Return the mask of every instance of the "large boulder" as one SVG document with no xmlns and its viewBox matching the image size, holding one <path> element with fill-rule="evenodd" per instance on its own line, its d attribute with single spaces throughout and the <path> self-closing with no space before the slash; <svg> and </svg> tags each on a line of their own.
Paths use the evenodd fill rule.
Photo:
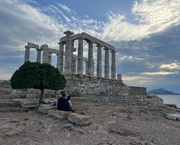
<svg viewBox="0 0 180 145">
<path fill-rule="evenodd" d="M 68 115 L 68 120 L 71 122 L 81 126 L 84 125 L 90 124 L 91 123 L 91 119 L 90 116 L 78 114 L 76 113 L 72 113 Z"/>
</svg>

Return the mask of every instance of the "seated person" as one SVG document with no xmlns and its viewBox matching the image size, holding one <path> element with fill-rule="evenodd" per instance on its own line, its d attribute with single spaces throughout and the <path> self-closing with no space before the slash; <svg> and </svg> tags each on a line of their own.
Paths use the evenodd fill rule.
<svg viewBox="0 0 180 145">
<path fill-rule="evenodd" d="M 65 101 L 64 111 L 72 111 L 73 113 L 76 112 L 72 109 L 71 104 L 72 106 L 70 98 L 72 97 L 68 96 L 66 102 Z"/>
<path fill-rule="evenodd" d="M 62 95 L 63 96 L 58 99 L 57 109 L 60 110 L 64 110 L 65 105 L 67 101 L 65 100 L 68 100 L 64 97 L 66 96 L 64 92 Z"/>
</svg>

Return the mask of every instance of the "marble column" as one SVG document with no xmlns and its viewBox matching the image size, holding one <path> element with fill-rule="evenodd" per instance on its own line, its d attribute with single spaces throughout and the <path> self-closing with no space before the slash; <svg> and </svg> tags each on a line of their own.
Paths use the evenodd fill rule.
<svg viewBox="0 0 180 145">
<path fill-rule="evenodd" d="M 37 53 L 37 58 L 36 62 L 42 63 L 41 62 L 41 50 L 40 49 L 36 49 Z"/>
<path fill-rule="evenodd" d="M 73 55 L 72 58 L 72 74 L 76 74 L 76 59 Z"/>
<path fill-rule="evenodd" d="M 49 52 L 48 55 L 48 63 L 51 64 L 52 57 L 52 53 Z"/>
<path fill-rule="evenodd" d="M 66 34 L 66 39 L 67 37 L 66 41 L 66 45 L 65 50 L 66 48 L 65 53 L 65 68 L 64 73 L 67 74 L 71 74 L 72 66 L 72 44 L 71 35 L 75 34 L 74 33 L 70 31 L 65 31 L 64 34 Z"/>
<path fill-rule="evenodd" d="M 63 62 L 64 48 L 64 44 L 65 43 L 61 42 L 59 44 L 59 52 L 58 59 L 59 57 L 58 61 L 59 59 L 58 65 L 59 63 L 58 67 L 58 69 L 62 74 L 63 72 L 64 62 Z"/>
<path fill-rule="evenodd" d="M 97 46 L 98 50 L 97 48 L 97 77 L 102 77 L 102 46 L 98 45 Z"/>
<path fill-rule="evenodd" d="M 76 59 L 74 55 L 73 54 L 75 51 L 76 53 L 76 48 L 74 48 L 74 40 L 71 41 L 72 45 L 70 46 L 72 46 L 71 55 L 72 56 L 71 61 L 72 61 L 71 64 L 71 72 L 72 74 L 76 74 Z"/>
<path fill-rule="evenodd" d="M 92 66 L 93 71 L 92 72 L 92 76 L 94 76 L 94 71 L 95 63 L 93 61 L 93 68 Z"/>
<path fill-rule="evenodd" d="M 71 53 L 72 59 L 71 57 L 72 61 L 72 65 L 71 63 L 72 69 L 71 70 L 72 74 L 76 74 L 76 59 L 74 55 L 73 56 L 73 52 L 76 52 L 76 48 L 74 48 L 74 41 L 70 41 L 72 42 L 72 49 Z"/>
<path fill-rule="evenodd" d="M 45 44 L 40 47 L 43 49 L 43 63 L 48 63 L 48 56 L 49 54 L 48 45 Z"/>
<path fill-rule="evenodd" d="M 29 61 L 30 53 L 30 47 L 26 46 L 25 47 L 25 53 L 24 62 L 25 62 Z"/>
<path fill-rule="evenodd" d="M 87 76 L 88 72 L 88 61 L 85 61 L 86 69 L 85 73 Z"/>
<path fill-rule="evenodd" d="M 78 66 L 77 73 L 79 74 L 83 74 L 83 38 L 79 38 L 78 41 L 78 65 L 77 68 Z"/>
<path fill-rule="evenodd" d="M 58 69 L 59 71 L 59 64 L 60 66 L 59 61 L 59 53 L 56 53 L 57 59 L 57 66 L 56 66 Z"/>
<path fill-rule="evenodd" d="M 105 78 L 109 78 L 109 49 L 108 48 L 104 48 L 105 52 L 105 67 L 104 71 L 105 75 Z"/>
<path fill-rule="evenodd" d="M 112 79 L 116 79 L 116 59 L 115 55 L 116 51 L 112 50 L 111 53 L 112 53 L 111 62 L 111 77 Z"/>
<path fill-rule="evenodd" d="M 88 75 L 93 76 L 93 62 L 94 64 L 93 59 L 93 42 L 88 40 L 89 41 L 87 41 L 89 46 L 88 51 Z"/>
</svg>

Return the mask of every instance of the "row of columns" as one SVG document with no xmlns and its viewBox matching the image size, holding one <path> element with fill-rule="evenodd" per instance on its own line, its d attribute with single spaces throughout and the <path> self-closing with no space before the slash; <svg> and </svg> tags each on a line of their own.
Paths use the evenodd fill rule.
<svg viewBox="0 0 180 145">
<path fill-rule="evenodd" d="M 30 48 L 32 47 L 25 46 L 25 53 L 24 62 L 26 62 L 30 60 Z M 36 62 L 42 63 L 41 62 L 41 52 L 42 50 L 38 48 L 36 48 L 37 53 L 37 57 Z"/>
<path fill-rule="evenodd" d="M 52 53 L 50 52 L 49 51 L 48 45 L 43 45 L 43 49 L 39 48 L 35 48 L 37 52 L 37 56 L 36 61 L 37 62 L 41 63 L 41 53 L 43 50 L 43 58 L 42 63 L 47 63 L 51 64 L 52 57 Z M 24 62 L 30 61 L 30 49 L 34 47 L 25 46 L 25 53 Z M 60 62 L 61 63 L 59 55 L 59 53 L 55 54 L 57 55 L 57 67 L 58 69 L 60 65 L 61 66 Z M 62 57 L 63 59 L 63 56 Z"/>
<path fill-rule="evenodd" d="M 64 66 L 63 62 L 64 44 L 66 45 L 65 50 L 65 66 L 64 73 L 67 74 L 71 74 L 75 72 L 72 72 L 72 53 L 74 40 L 71 40 L 71 35 L 75 34 L 74 33 L 70 31 L 67 31 L 63 33 L 66 34 L 66 41 L 64 42 L 60 42 L 59 45 L 59 54 L 60 64 L 59 69 L 62 73 L 63 71 L 63 66 Z M 109 78 L 109 53 L 111 52 L 112 55 L 111 60 L 111 78 L 114 79 L 116 78 L 116 64 L 115 55 L 116 51 L 108 49 L 109 48 L 104 48 L 105 52 L 105 60 L 104 65 L 105 63 L 104 74 L 105 74 L 104 76 L 105 78 Z M 88 57 L 86 70 L 86 74 L 92 76 L 94 76 L 94 69 L 93 50 L 93 42 L 89 40 L 86 40 L 88 44 Z M 77 65 L 77 73 L 79 74 L 83 74 L 83 38 L 79 37 L 81 38 L 78 38 L 78 48 Z M 97 77 L 102 77 L 102 46 L 98 44 L 97 45 Z"/>
</svg>

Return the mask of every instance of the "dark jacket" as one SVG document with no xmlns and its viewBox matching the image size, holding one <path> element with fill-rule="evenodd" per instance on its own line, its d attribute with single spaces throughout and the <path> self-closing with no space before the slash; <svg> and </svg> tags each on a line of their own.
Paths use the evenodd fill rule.
<svg viewBox="0 0 180 145">
<path fill-rule="evenodd" d="M 61 97 L 58 99 L 58 103 L 57 108 L 59 110 L 64 110 L 64 109 L 67 99 L 63 97 Z"/>
<path fill-rule="evenodd" d="M 69 101 L 69 99 L 67 99 L 65 103 L 64 110 L 65 111 L 70 111 L 74 112 L 74 111 L 71 107 Z"/>
</svg>

